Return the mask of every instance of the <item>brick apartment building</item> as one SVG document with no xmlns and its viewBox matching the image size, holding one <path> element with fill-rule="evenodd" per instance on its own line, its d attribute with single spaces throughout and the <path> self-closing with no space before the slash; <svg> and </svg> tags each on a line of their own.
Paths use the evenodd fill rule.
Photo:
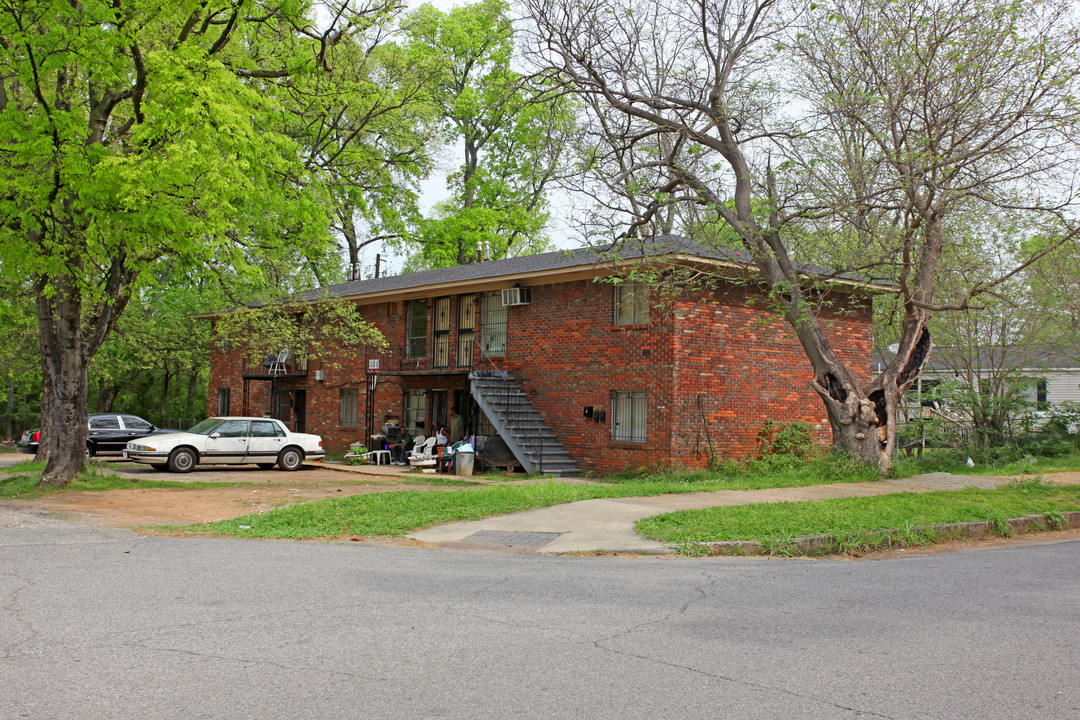
<svg viewBox="0 0 1080 720">
<path fill-rule="evenodd" d="M 550 253 L 338 284 L 317 292 L 350 300 L 386 337 L 389 348 L 377 354 L 364 348 L 331 364 L 312 358 L 297 363 L 293 352 L 268 348 L 268 360 L 260 367 L 247 367 L 238 350 L 215 350 L 211 357 L 210 414 L 274 415 L 300 430 L 321 434 L 330 453 L 344 451 L 392 421 L 426 437 L 435 421 L 446 424 L 448 408 L 457 406 L 469 433 L 483 438 L 498 433 L 526 471 L 610 473 L 626 469 L 672 465 L 701 468 L 710 458 L 747 456 L 756 450 L 758 433 L 767 419 L 812 422 L 823 442 L 830 437 L 823 405 L 810 386 L 811 368 L 789 326 L 769 309 L 761 287 L 748 279 L 745 262 L 730 252 L 704 248 L 678 237 L 622 249 L 610 255 L 588 250 Z M 831 282 L 821 319 L 838 354 L 869 379 L 871 367 L 871 299 L 867 288 L 856 280 L 840 278 Z M 671 293 L 631 279 L 614 284 L 603 279 L 624 274 L 641 262 L 653 268 L 690 271 L 713 280 L 709 288 Z"/>
</svg>

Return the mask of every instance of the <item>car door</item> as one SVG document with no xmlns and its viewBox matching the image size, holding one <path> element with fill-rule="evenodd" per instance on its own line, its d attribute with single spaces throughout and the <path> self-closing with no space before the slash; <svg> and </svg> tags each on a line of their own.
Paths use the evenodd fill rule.
<svg viewBox="0 0 1080 720">
<path fill-rule="evenodd" d="M 250 429 L 247 461 L 257 463 L 276 463 L 278 455 L 286 442 L 286 433 L 280 424 L 271 420 L 252 420 Z"/>
<path fill-rule="evenodd" d="M 124 430 L 123 442 L 117 445 L 116 450 L 123 450 L 128 441 L 135 440 L 144 437 L 154 431 L 154 426 L 145 420 L 136 416 L 126 415 L 121 415 L 120 417 Z"/>
<path fill-rule="evenodd" d="M 248 420 L 225 420 L 213 430 L 207 438 L 206 446 L 201 455 L 201 461 L 207 463 L 244 463 L 248 448 Z"/>
<path fill-rule="evenodd" d="M 88 443 L 96 452 L 113 451 L 123 449 L 126 444 L 125 435 L 117 415 L 101 415 L 89 418 L 88 435 Z"/>
</svg>

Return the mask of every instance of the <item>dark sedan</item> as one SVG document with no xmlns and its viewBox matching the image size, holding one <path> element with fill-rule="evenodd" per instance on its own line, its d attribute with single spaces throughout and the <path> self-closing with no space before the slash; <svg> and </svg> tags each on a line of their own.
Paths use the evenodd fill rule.
<svg viewBox="0 0 1080 720">
<path fill-rule="evenodd" d="M 36 454 L 40 443 L 41 433 L 39 429 L 27 430 L 16 444 L 18 451 L 31 454 Z"/>
<path fill-rule="evenodd" d="M 88 416 L 87 455 L 91 456 L 101 453 L 122 452 L 129 441 L 151 435 L 176 431 L 160 429 L 147 421 L 134 415 L 120 414 L 97 414 Z M 18 450 L 31 454 L 36 453 L 41 439 L 41 431 L 36 429 L 25 432 L 17 445 Z"/>
</svg>

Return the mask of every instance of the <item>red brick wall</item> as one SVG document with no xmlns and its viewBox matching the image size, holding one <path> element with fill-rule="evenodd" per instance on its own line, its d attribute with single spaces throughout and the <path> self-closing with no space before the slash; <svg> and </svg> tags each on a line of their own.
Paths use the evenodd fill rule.
<svg viewBox="0 0 1080 720">
<path fill-rule="evenodd" d="M 664 429 L 672 421 L 668 401 L 673 391 L 673 331 L 670 315 L 652 310 L 649 325 L 621 326 L 614 325 L 614 286 L 603 282 L 580 281 L 533 288 L 531 305 L 510 308 L 506 367 L 518 380 L 581 469 L 600 474 L 666 463 L 670 452 L 670 436 Z M 647 391 L 649 402 L 646 441 L 643 445 L 612 442 L 612 391 Z M 583 416 L 586 405 L 607 414 L 603 424 Z"/>
<path fill-rule="evenodd" d="M 823 403 L 811 385 L 813 370 L 790 326 L 764 306 L 762 300 L 735 287 L 712 295 L 713 302 L 679 302 L 676 312 L 678 317 L 676 387 L 673 403 L 676 420 L 672 426 L 673 455 L 689 466 L 705 465 L 711 453 L 718 457 L 746 457 L 758 450 L 757 436 L 766 420 L 807 422 L 812 424 L 821 443 L 831 441 L 831 432 Z M 872 340 L 871 307 L 866 299 L 838 296 L 830 309 L 819 310 L 819 319 L 832 346 L 863 383 L 869 381 Z"/>
<path fill-rule="evenodd" d="M 667 300 L 652 308 L 648 326 L 616 326 L 613 321 L 613 286 L 602 282 L 578 281 L 533 287 L 531 304 L 508 308 L 507 351 L 494 365 L 510 370 L 583 471 L 605 474 L 622 470 L 670 465 L 704 466 L 710 457 L 745 456 L 756 451 L 756 437 L 766 419 L 812 422 L 824 443 L 830 435 L 823 405 L 810 386 L 811 368 L 788 325 L 765 309 L 760 297 L 745 288 L 729 286 L 700 297 Z M 306 389 L 306 431 L 322 435 L 329 452 L 342 452 L 364 435 L 366 348 L 338 354 L 332 362 L 312 358 L 307 379 L 277 380 L 276 387 Z M 870 377 L 871 319 L 869 302 L 864 298 L 841 296 L 822 316 L 828 336 L 843 359 L 850 361 L 865 381 Z M 403 397 L 405 389 L 448 390 L 465 390 L 468 382 L 464 375 L 393 376 L 394 363 L 385 358 L 376 397 L 375 426 L 380 427 L 386 418 L 404 419 Z M 646 442 L 640 445 L 612 442 L 612 392 L 641 390 L 647 394 Z M 232 414 L 244 413 L 240 351 L 214 351 L 211 358 L 210 413 L 216 413 L 217 388 L 232 387 Z M 364 317 L 382 330 L 392 350 L 403 348 L 407 304 L 380 303 L 363 307 Z M 249 380 L 247 413 L 260 415 L 269 410 L 269 382 Z M 358 425 L 344 428 L 340 422 L 340 390 L 358 388 Z M 451 300 L 451 353 L 456 351 L 458 297 Z M 586 405 L 607 414 L 603 424 L 583 416 Z M 476 333 L 479 339 L 480 319 L 478 311 Z"/>
</svg>

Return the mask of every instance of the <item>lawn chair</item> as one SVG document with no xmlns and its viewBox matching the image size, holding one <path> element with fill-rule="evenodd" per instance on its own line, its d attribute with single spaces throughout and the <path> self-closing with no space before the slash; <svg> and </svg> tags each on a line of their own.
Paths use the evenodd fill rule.
<svg viewBox="0 0 1080 720">
<path fill-rule="evenodd" d="M 415 445 L 408 458 L 409 462 L 412 467 L 434 467 L 437 461 L 434 450 L 437 438 L 432 436 Z"/>
</svg>

